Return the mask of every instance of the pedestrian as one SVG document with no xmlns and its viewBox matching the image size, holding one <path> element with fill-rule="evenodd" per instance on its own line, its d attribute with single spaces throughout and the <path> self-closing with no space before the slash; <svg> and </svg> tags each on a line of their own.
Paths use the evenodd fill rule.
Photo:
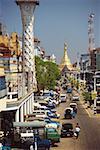
<svg viewBox="0 0 100 150">
<path fill-rule="evenodd" d="M 76 114 L 76 112 L 74 110 L 72 116 L 73 114 L 73 118 L 75 118 Z"/>
<path fill-rule="evenodd" d="M 80 127 L 78 123 L 77 122 L 75 129 L 74 135 L 76 138 L 76 140 L 79 136 L 80 131 Z"/>
</svg>

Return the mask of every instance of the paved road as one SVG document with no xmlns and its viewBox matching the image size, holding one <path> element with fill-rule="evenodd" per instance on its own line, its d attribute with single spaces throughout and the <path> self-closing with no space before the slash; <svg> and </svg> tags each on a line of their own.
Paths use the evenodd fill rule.
<svg viewBox="0 0 100 150">
<path fill-rule="evenodd" d="M 70 138 L 61 138 L 61 142 L 54 147 L 51 148 L 51 150 L 100 150 L 100 118 L 90 118 L 86 111 L 83 107 L 81 103 L 79 101 L 78 104 L 78 113 L 75 119 L 71 119 L 67 120 L 63 119 L 64 109 L 65 109 L 67 105 L 68 107 L 69 102 L 65 103 L 61 103 L 59 107 L 58 106 L 57 110 L 61 115 L 61 122 L 72 122 L 75 128 L 76 123 L 78 122 L 81 128 L 81 132 L 79 138 L 80 139 Z"/>
</svg>

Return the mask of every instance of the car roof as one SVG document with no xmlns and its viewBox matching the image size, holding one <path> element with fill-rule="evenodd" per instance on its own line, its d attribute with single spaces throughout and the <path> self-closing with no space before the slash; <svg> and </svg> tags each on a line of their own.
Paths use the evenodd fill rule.
<svg viewBox="0 0 100 150">
<path fill-rule="evenodd" d="M 60 96 L 66 96 L 66 94 L 60 94 Z"/>
<path fill-rule="evenodd" d="M 77 107 L 77 104 L 75 103 L 70 103 L 70 105 L 76 105 Z"/>
<path fill-rule="evenodd" d="M 74 125 L 71 123 L 62 123 L 62 125 Z"/>
<path fill-rule="evenodd" d="M 77 93 L 72 96 L 79 96 L 79 94 Z"/>
<path fill-rule="evenodd" d="M 70 107 L 66 107 L 65 110 L 69 109 L 72 110 L 74 109 Z"/>
</svg>

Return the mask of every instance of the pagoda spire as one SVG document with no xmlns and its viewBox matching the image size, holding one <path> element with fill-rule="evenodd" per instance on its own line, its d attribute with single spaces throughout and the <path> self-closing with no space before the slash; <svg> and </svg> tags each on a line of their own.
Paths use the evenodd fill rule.
<svg viewBox="0 0 100 150">
<path fill-rule="evenodd" d="M 72 65 L 68 56 L 67 50 L 68 46 L 65 42 L 64 45 L 64 53 L 60 66 L 61 71 L 65 66 L 69 69 L 67 70 L 72 70 Z"/>
</svg>

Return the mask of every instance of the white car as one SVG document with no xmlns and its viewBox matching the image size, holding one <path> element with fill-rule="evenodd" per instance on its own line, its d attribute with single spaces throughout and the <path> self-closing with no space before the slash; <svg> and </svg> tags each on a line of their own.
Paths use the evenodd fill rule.
<svg viewBox="0 0 100 150">
<path fill-rule="evenodd" d="M 74 101 L 79 101 L 79 95 L 77 94 L 73 96 L 72 99 Z"/>
<path fill-rule="evenodd" d="M 73 110 L 76 114 L 77 112 L 77 104 L 73 102 L 71 104 L 70 102 L 70 107 L 74 109 Z"/>
<path fill-rule="evenodd" d="M 66 97 L 67 99 L 66 94 L 60 94 L 60 98 L 61 102 L 66 102 Z"/>
<path fill-rule="evenodd" d="M 33 114 L 33 116 L 38 118 L 41 117 L 39 118 L 43 118 L 47 117 L 47 116 L 44 110 L 34 110 L 32 114 Z"/>
</svg>

